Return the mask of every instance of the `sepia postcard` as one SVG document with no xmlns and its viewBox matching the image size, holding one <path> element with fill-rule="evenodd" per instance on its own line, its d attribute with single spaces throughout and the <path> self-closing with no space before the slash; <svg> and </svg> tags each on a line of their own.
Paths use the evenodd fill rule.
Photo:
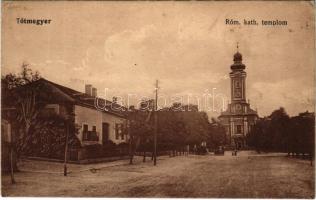
<svg viewBox="0 0 316 200">
<path fill-rule="evenodd" d="M 6 197 L 63 197 L 148 198 L 315 198 L 315 1 L 1 1 L 1 196 Z"/>
</svg>

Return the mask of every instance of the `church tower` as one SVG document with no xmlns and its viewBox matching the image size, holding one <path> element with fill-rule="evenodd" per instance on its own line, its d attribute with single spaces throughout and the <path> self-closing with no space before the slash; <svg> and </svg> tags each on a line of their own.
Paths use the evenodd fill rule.
<svg viewBox="0 0 316 200">
<path fill-rule="evenodd" d="M 232 71 L 230 72 L 231 84 L 231 102 L 238 103 L 245 103 L 246 101 L 246 93 L 245 88 L 246 72 L 243 70 L 247 67 L 242 63 L 242 56 L 237 49 L 237 53 L 235 53 L 233 61 L 234 61 L 234 65 L 233 63 L 230 68 L 231 68 Z"/>
<path fill-rule="evenodd" d="M 233 57 L 233 63 L 230 67 L 231 71 L 229 75 L 230 75 L 231 87 L 231 103 L 227 106 L 227 110 L 222 112 L 219 118 L 221 122 L 224 126 L 226 130 L 226 133 L 228 144 L 234 148 L 240 149 L 246 147 L 245 138 L 255 123 L 258 117 L 257 112 L 251 109 L 249 102 L 246 101 L 246 78 L 247 74 L 245 70 L 246 68 L 242 61 L 242 55 L 239 51 L 238 43 L 237 46 L 237 51 Z"/>
</svg>

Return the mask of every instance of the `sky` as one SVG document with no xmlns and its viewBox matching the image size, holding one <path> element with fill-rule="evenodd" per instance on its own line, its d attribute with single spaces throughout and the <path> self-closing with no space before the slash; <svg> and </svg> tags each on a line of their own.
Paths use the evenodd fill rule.
<svg viewBox="0 0 316 200">
<path fill-rule="evenodd" d="M 98 89 L 98 95 L 110 99 L 114 96 L 121 96 L 135 104 L 136 100 L 145 96 L 154 97 L 155 79 L 159 79 L 159 103 L 168 105 L 181 96 L 185 98 L 184 103 L 200 103 L 201 109 L 207 111 L 210 116 L 218 116 L 230 99 L 230 82 L 229 73 L 238 41 L 239 51 L 243 56 L 243 62 L 246 66 L 247 77 L 246 82 L 246 97 L 250 102 L 252 108 L 257 110 L 260 116 L 267 116 L 274 110 L 282 106 L 292 116 L 307 110 L 314 111 L 314 74 L 315 58 L 314 5 L 309 2 L 274 1 L 270 2 L 256 1 L 244 1 L 174 2 L 170 1 L 162 2 L 136 2 L 122 1 L 118 2 L 62 1 L 2 2 L 2 41 L 1 74 L 18 73 L 23 62 L 28 63 L 32 69 L 40 72 L 41 76 L 49 80 L 83 92 L 85 84 L 91 84 Z M 39 19 L 51 19 L 51 23 L 46 25 L 18 24 L 16 18 Z M 225 25 L 225 19 L 234 19 L 239 21 L 256 19 L 258 26 L 234 25 Z M 261 26 L 261 20 L 278 20 L 287 20 L 288 26 Z M 214 98 L 204 104 L 202 102 L 205 94 Z"/>
</svg>

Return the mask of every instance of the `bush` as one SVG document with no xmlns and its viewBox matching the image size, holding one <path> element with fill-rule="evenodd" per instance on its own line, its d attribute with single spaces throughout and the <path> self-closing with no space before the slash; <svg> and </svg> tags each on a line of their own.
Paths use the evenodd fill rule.
<svg viewBox="0 0 316 200">
<path fill-rule="evenodd" d="M 103 145 L 99 144 L 93 144 L 95 145 L 91 145 L 85 146 L 86 152 L 86 157 L 89 158 L 99 158 L 103 156 Z"/>
<path fill-rule="evenodd" d="M 85 157 L 89 159 L 93 158 L 112 157 L 117 156 L 128 155 L 129 149 L 129 144 L 125 143 L 121 143 L 117 145 L 113 142 L 112 141 L 108 141 L 108 142 L 102 145 L 100 144 L 96 144 L 83 147 L 85 148 Z"/>
<path fill-rule="evenodd" d="M 129 153 L 129 144 L 125 142 L 118 144 L 117 146 L 119 150 L 121 155 L 128 155 Z"/>
<path fill-rule="evenodd" d="M 109 140 L 101 146 L 103 146 L 103 151 L 112 151 L 116 149 L 117 147 L 117 146 L 113 141 Z"/>
<path fill-rule="evenodd" d="M 23 134 L 23 128 L 16 128 L 15 133 L 17 136 L 17 140 L 15 146 L 19 155 L 28 156 L 43 157 L 57 159 L 63 159 L 64 155 L 65 146 L 66 138 L 66 131 L 65 122 L 64 118 L 58 115 L 52 115 L 48 117 L 42 117 L 36 120 L 36 122 L 30 128 L 29 134 Z M 80 146 L 80 142 L 76 136 L 76 130 L 73 130 L 71 126 L 70 128 L 68 141 L 70 142 L 68 144 L 70 148 L 75 148 Z"/>
</svg>

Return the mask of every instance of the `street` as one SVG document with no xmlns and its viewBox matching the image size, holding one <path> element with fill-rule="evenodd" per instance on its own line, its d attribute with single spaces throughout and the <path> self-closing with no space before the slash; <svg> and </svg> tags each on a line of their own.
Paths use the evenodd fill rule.
<svg viewBox="0 0 316 200">
<path fill-rule="evenodd" d="M 2 176 L 2 196 L 46 196 L 79 197 L 180 197 L 233 198 L 314 198 L 314 170 L 309 161 L 286 157 L 286 154 L 257 154 L 253 152 L 239 152 L 238 156 L 232 156 L 228 151 L 224 156 L 207 155 L 203 156 L 193 155 L 172 157 L 166 156 L 158 157 L 157 166 L 153 166 L 152 162 L 148 157 L 146 163 L 142 163 L 142 157 L 136 157 L 134 165 L 128 165 L 128 160 L 124 160 L 107 163 L 83 165 L 68 164 L 70 174 L 65 178 L 62 173 L 62 163 L 56 163 L 41 161 L 23 161 L 19 164 L 21 172 L 15 174 L 17 184 L 11 186 L 9 174 Z"/>
</svg>

